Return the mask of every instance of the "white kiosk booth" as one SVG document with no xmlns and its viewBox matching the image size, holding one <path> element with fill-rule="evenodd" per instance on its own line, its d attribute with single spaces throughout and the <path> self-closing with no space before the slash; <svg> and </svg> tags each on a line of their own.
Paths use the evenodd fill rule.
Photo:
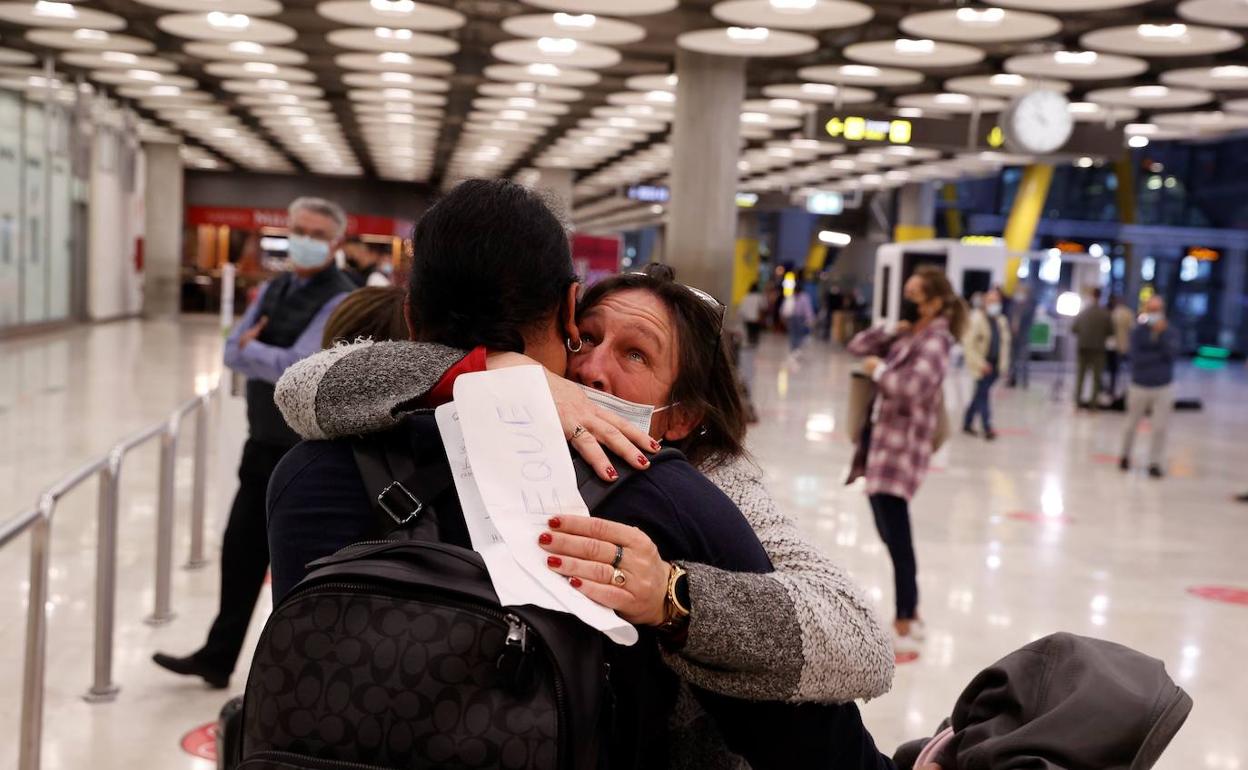
<svg viewBox="0 0 1248 770">
<path fill-rule="evenodd" d="M 1004 283 L 1008 250 L 1003 243 L 981 244 L 969 244 L 949 239 L 928 240 L 883 244 L 877 250 L 874 276 L 875 286 L 872 310 L 872 323 L 895 322 L 899 320 L 904 282 L 921 266 L 932 264 L 946 272 L 956 293 L 965 298 Z"/>
</svg>

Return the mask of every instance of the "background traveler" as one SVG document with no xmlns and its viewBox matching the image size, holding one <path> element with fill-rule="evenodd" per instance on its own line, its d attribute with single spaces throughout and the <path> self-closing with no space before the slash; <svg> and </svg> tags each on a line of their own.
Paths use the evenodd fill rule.
<svg viewBox="0 0 1248 770">
<path fill-rule="evenodd" d="M 274 467 L 300 439 L 287 425 L 274 402 L 274 385 L 291 364 L 319 350 L 327 320 L 355 285 L 336 267 L 333 255 L 346 229 L 346 215 L 337 204 L 318 198 L 300 197 L 289 206 L 289 257 L 292 269 L 264 284 L 225 343 L 224 365 L 246 376 L 246 397 L 249 434 L 243 448 L 237 492 L 222 543 L 220 607 L 203 647 L 184 658 L 157 652 L 152 658 L 158 665 L 178 674 L 200 676 L 212 687 L 225 688 L 237 662 L 269 562 L 266 522 L 265 495 Z"/>
<path fill-rule="evenodd" d="M 971 312 L 967 333 L 963 341 L 966 366 L 974 381 L 974 394 L 964 416 L 963 431 L 974 436 L 973 421 L 977 415 L 981 420 L 985 439 L 991 441 L 997 437 L 992 427 L 991 408 L 991 390 L 1003 372 L 1009 371 L 1012 339 L 1008 323 L 1003 313 L 1002 296 L 999 290 L 994 288 L 985 295 L 983 308 Z"/>
<path fill-rule="evenodd" d="M 345 267 L 344 272 L 358 287 L 371 286 L 387 286 L 392 283 L 389 273 L 388 259 L 355 234 L 347 237 L 342 246 L 345 258 Z"/>
<path fill-rule="evenodd" d="M 1108 390 L 1111 400 L 1116 401 L 1119 396 L 1118 384 L 1120 372 L 1127 359 L 1130 349 L 1130 337 L 1136 322 L 1135 315 L 1119 296 L 1110 297 L 1109 304 L 1111 321 L 1113 328 L 1113 333 L 1107 342 L 1106 366 L 1108 375 Z"/>
<path fill-rule="evenodd" d="M 1073 323 L 1072 329 L 1077 345 L 1077 371 L 1074 394 L 1076 406 L 1082 408 L 1099 409 L 1102 391 L 1106 356 L 1106 343 L 1113 333 L 1113 325 L 1109 311 L 1100 304 L 1102 293 L 1100 288 L 1092 288 L 1083 307 Z M 1091 400 L 1085 402 L 1083 398 L 1085 377 L 1091 374 L 1092 386 Z"/>
<path fill-rule="evenodd" d="M 879 326 L 866 330 L 850 341 L 849 352 L 865 357 L 863 369 L 877 384 L 875 412 L 858 444 L 849 482 L 863 476 L 878 532 L 888 549 L 894 567 L 896 612 L 894 626 L 901 648 L 912 647 L 921 631 L 918 609 L 917 569 L 908 504 L 921 483 L 929 463 L 940 411 L 943 407 L 942 388 L 953 342 L 963 334 L 967 315 L 966 305 L 956 296 L 945 274 L 938 268 L 923 265 L 904 283 L 903 320 L 892 333 Z"/>
<path fill-rule="evenodd" d="M 749 292 L 743 298 L 738 307 L 738 315 L 745 326 L 747 342 L 750 347 L 757 347 L 762 332 L 766 300 L 757 281 L 751 285 Z"/>
<path fill-rule="evenodd" d="M 1132 365 L 1131 380 L 1127 396 L 1127 420 L 1120 461 L 1120 469 L 1129 470 L 1135 434 L 1145 413 L 1149 413 L 1151 430 L 1148 474 L 1155 478 L 1163 477 L 1165 464 L 1165 446 L 1169 422 L 1174 406 L 1173 384 L 1175 363 L 1179 352 L 1178 332 L 1170 326 L 1165 314 L 1164 300 L 1155 294 L 1145 303 L 1144 312 L 1131 334 Z"/>
<path fill-rule="evenodd" d="M 1012 343 L 1010 371 L 1008 385 L 1012 387 L 1020 386 L 1024 388 L 1029 386 L 1031 334 L 1037 310 L 1034 294 L 1029 284 L 1021 281 L 1016 287 L 1009 310 Z"/>
</svg>

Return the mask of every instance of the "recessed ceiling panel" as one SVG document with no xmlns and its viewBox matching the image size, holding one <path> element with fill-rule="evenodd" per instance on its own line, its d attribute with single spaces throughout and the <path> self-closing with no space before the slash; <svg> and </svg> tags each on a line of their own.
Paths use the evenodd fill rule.
<svg viewBox="0 0 1248 770">
<path fill-rule="evenodd" d="M 921 109 L 925 112 L 939 112 L 961 114 L 968 114 L 973 112 L 990 113 L 999 112 L 1009 105 L 1005 100 L 988 97 L 977 97 L 962 93 L 941 92 L 937 93 L 910 94 L 897 97 L 895 101 L 896 106 Z"/>
<path fill-rule="evenodd" d="M 294 41 L 298 34 L 289 26 L 265 19 L 245 15 L 214 11 L 209 13 L 189 14 L 173 14 L 160 17 L 156 24 L 162 31 L 188 39 L 211 41 L 242 41 L 266 44 L 282 44 Z"/>
<path fill-rule="evenodd" d="M 1092 91 L 1086 94 L 1086 101 L 1112 107 L 1126 107 L 1150 110 L 1157 109 L 1183 109 L 1207 103 L 1213 99 L 1213 94 L 1205 90 L 1173 88 L 1163 85 L 1148 84 L 1129 87 L 1101 89 Z"/>
<path fill-rule="evenodd" d="M 1248 66 L 1237 64 L 1173 70 L 1161 74 L 1160 80 L 1167 85 L 1219 91 L 1224 90 L 1248 90 Z"/>
<path fill-rule="evenodd" d="M 994 75 L 982 75 L 954 78 L 946 81 L 944 87 L 946 91 L 982 96 L 1009 98 L 1017 97 L 1035 90 L 1047 90 L 1068 93 L 1071 89 L 1071 85 L 1063 81 L 1047 79 L 1029 78 L 1020 75 L 1007 73 L 999 73 Z"/>
<path fill-rule="evenodd" d="M 827 83 L 802 83 L 800 84 L 778 84 L 764 87 L 763 92 L 766 97 L 785 99 L 794 99 L 818 103 L 863 104 L 872 102 L 877 98 L 875 92 L 862 88 L 838 86 Z"/>
<path fill-rule="evenodd" d="M 580 14 L 592 14 L 612 16 L 636 16 L 662 13 L 673 10 L 678 6 L 678 0 L 521 0 L 527 5 L 548 10 Z"/>
<path fill-rule="evenodd" d="M 465 16 L 457 11 L 433 5 L 406 0 L 329 0 L 316 6 L 318 14 L 326 18 L 350 26 L 375 26 L 428 31 L 447 31 L 461 28 L 466 22 Z"/>
<path fill-rule="evenodd" d="M 556 13 L 513 16 L 503 20 L 502 29 L 509 34 L 526 38 L 569 38 L 581 41 L 605 45 L 619 45 L 637 42 L 645 38 L 646 30 L 641 25 L 616 19 L 602 18 L 587 14 L 575 15 Z"/>
<path fill-rule="evenodd" d="M 296 83 L 314 83 L 317 79 L 315 73 L 302 69 L 277 65 L 269 62 L 226 62 L 210 62 L 204 67 L 207 73 L 219 78 L 228 79 L 276 79 Z"/>
<path fill-rule="evenodd" d="M 1051 53 L 1018 55 L 1007 59 L 1003 66 L 1007 72 L 1033 77 L 1083 81 L 1108 80 L 1134 77 L 1148 70 L 1148 64 L 1145 60 L 1133 57 L 1089 51 L 1068 51 L 1064 50 Z"/>
<path fill-rule="evenodd" d="M 189 42 L 183 47 L 186 53 L 201 59 L 208 60 L 251 62 L 264 62 L 283 65 L 300 65 L 307 62 L 307 55 L 300 51 L 288 48 L 283 48 L 247 41 L 235 41 L 230 43 L 212 42 Z"/>
<path fill-rule="evenodd" d="M 559 66 L 552 64 L 531 64 L 526 66 L 502 64 L 488 65 L 484 71 L 485 77 L 494 80 L 514 82 L 533 82 L 543 84 L 578 87 L 593 86 L 601 80 L 601 76 L 595 72 Z"/>
<path fill-rule="evenodd" d="M 805 67 L 798 70 L 799 77 L 812 81 L 836 84 L 855 85 L 868 85 L 878 87 L 900 87 L 917 85 L 923 81 L 924 75 L 920 72 L 909 70 L 857 64 L 824 65 Z"/>
<path fill-rule="evenodd" d="M 63 28 L 74 29 L 83 28 L 106 31 L 122 30 L 127 24 L 121 16 L 88 8 L 75 6 L 64 2 L 38 2 L 34 3 L 0 2 L 0 21 L 22 26 L 49 28 Z"/>
<path fill-rule="evenodd" d="M 399 28 L 378 27 L 366 29 L 362 28 L 340 29 L 329 32 L 326 36 L 327 41 L 334 45 L 342 48 L 366 51 L 385 52 L 392 51 L 431 57 L 449 56 L 458 52 L 460 44 L 448 38 Z"/>
<path fill-rule="evenodd" d="M 1080 39 L 1080 44 L 1085 48 L 1122 54 L 1149 57 L 1164 57 L 1195 56 L 1220 53 L 1240 48 L 1244 41 L 1241 35 L 1229 30 L 1206 27 L 1177 22 L 1149 23 L 1106 28 L 1084 34 Z"/>
<path fill-rule="evenodd" d="M 403 88 L 417 91 L 437 93 L 444 93 L 450 90 L 449 81 L 399 72 L 385 72 L 381 73 L 347 73 L 341 78 L 348 87 L 375 89 L 393 88 Z"/>
<path fill-rule="evenodd" d="M 492 55 L 499 60 L 523 65 L 532 64 L 553 64 L 559 67 L 569 67 L 577 69 L 600 69 L 614 66 L 621 61 L 621 54 L 616 50 L 595 44 L 578 41 L 571 38 L 542 38 L 535 40 L 511 40 L 494 45 L 491 50 Z"/>
</svg>

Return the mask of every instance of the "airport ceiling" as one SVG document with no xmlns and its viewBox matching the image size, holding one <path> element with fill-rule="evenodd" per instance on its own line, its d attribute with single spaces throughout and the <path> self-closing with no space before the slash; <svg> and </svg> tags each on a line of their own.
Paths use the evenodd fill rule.
<svg viewBox="0 0 1248 770">
<path fill-rule="evenodd" d="M 813 184 L 865 188 L 984 172 L 1020 158 L 933 153 L 911 147 L 852 153 L 841 144 L 798 139 L 819 106 L 927 117 L 998 111 L 1014 96 L 1039 89 L 1065 91 L 1076 120 L 1129 122 L 1128 134 L 1162 138 L 1209 138 L 1248 128 L 1248 70 L 1242 34 L 1248 23 L 1246 0 L 1009 0 L 992 6 L 920 1 L 793 0 L 379 0 L 9 0 L 0 2 L 0 86 L 71 100 L 78 77 L 138 109 L 146 138 L 185 142 L 184 156 L 191 167 L 369 176 L 437 185 L 459 177 L 513 175 L 535 167 L 574 168 L 579 198 L 630 183 L 663 179 L 671 153 L 666 140 L 675 107 L 674 62 L 677 47 L 748 56 L 748 95 L 742 116 L 741 188 L 755 193 Z M 50 82 L 41 77 L 44 57 L 53 57 L 56 74 Z"/>
</svg>

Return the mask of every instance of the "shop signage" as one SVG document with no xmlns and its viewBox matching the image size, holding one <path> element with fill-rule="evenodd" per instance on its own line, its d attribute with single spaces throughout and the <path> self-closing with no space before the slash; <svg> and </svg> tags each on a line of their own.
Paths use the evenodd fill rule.
<svg viewBox="0 0 1248 770">
<path fill-rule="evenodd" d="M 625 196 L 630 199 L 648 203 L 666 203 L 670 198 L 670 190 L 667 186 L 653 185 L 636 185 L 626 188 Z"/>
<path fill-rule="evenodd" d="M 186 210 L 186 224 L 191 225 L 214 225 L 246 230 L 261 230 L 266 228 L 285 229 L 288 223 L 288 212 L 284 209 L 267 209 L 197 206 L 189 206 Z M 351 234 L 397 236 L 406 237 L 410 234 L 412 223 L 406 220 L 368 215 L 348 214 L 347 232 Z"/>
<path fill-rule="evenodd" d="M 1220 252 L 1215 250 L 1203 247 L 1193 247 L 1188 250 L 1188 256 L 1192 257 L 1199 261 L 1217 261 L 1220 257 Z"/>
<path fill-rule="evenodd" d="M 816 130 L 809 138 L 821 140 L 831 139 L 854 144 L 891 145 L 906 145 L 955 152 L 996 150 L 1004 145 L 1004 136 L 993 115 L 982 116 L 974 127 L 970 116 L 926 117 L 898 119 L 891 115 L 869 113 L 850 115 L 829 108 L 820 111 L 815 124 Z M 1082 122 L 1076 123 L 1070 139 L 1060 152 L 1067 154 L 1117 157 L 1122 151 L 1124 139 L 1121 127 L 1110 127 L 1104 124 Z"/>
</svg>

